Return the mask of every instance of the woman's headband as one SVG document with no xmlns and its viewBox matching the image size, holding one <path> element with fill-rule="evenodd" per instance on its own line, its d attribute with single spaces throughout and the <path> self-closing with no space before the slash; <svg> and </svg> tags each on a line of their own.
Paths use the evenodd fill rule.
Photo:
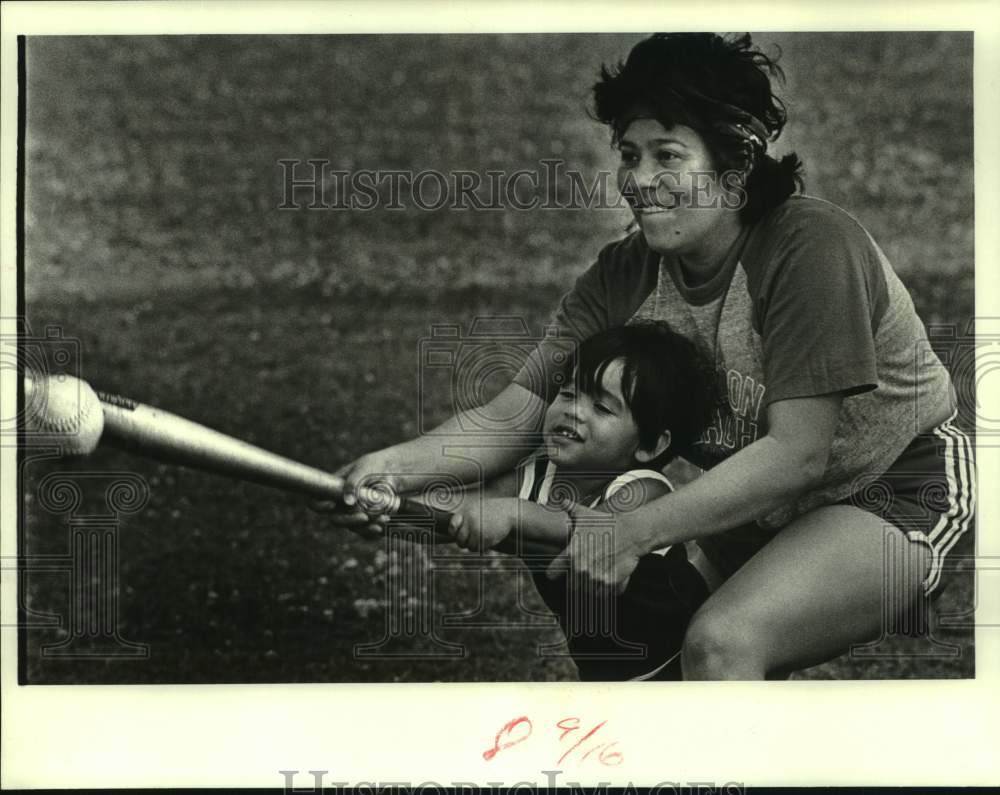
<svg viewBox="0 0 1000 795">
<path fill-rule="evenodd" d="M 706 96 L 695 89 L 689 87 L 685 93 L 695 98 L 704 104 L 718 109 L 725 118 L 712 126 L 718 131 L 742 139 L 747 150 L 748 157 L 753 161 L 760 154 L 766 151 L 770 133 L 762 121 L 744 109 Z M 639 118 L 656 118 L 657 114 L 649 105 L 642 104 L 633 108 L 633 112 L 623 117 L 619 123 L 619 130 L 625 130 L 634 121 Z M 673 89 L 667 89 L 681 104 L 687 104 L 687 98 Z"/>
</svg>

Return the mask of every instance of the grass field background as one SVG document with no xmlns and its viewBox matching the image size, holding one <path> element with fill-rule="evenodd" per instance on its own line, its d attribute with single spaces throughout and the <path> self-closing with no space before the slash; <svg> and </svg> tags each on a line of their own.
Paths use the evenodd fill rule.
<svg viewBox="0 0 1000 795">
<path fill-rule="evenodd" d="M 476 316 L 515 315 L 537 332 L 555 302 L 605 243 L 621 235 L 628 219 L 621 210 L 393 211 L 282 210 L 280 159 L 326 159 L 337 169 L 539 170 L 542 158 L 560 158 L 586 175 L 615 166 L 606 133 L 586 115 L 590 90 L 600 62 L 623 57 L 639 35 L 31 38 L 28 44 L 28 122 L 25 284 L 28 320 L 36 336 L 53 324 L 80 342 L 80 370 L 87 380 L 327 469 L 417 432 L 418 344 L 438 322 L 469 324 Z M 40 510 L 35 495 L 39 479 L 52 472 L 137 472 L 150 486 L 148 507 L 121 521 L 118 623 L 123 638 L 150 646 L 149 659 L 62 659 L 43 656 L 41 647 L 64 639 L 66 628 L 32 629 L 26 633 L 26 674 L 36 682 L 237 682 L 572 679 L 571 662 L 537 654 L 537 646 L 559 639 L 554 627 L 515 609 L 516 576 L 493 569 L 482 575 L 459 553 L 406 546 L 391 551 L 332 530 L 299 502 L 267 490 L 103 451 L 86 461 L 28 460 L 25 484 L 25 550 L 32 556 L 65 554 L 69 519 Z M 806 162 L 807 191 L 845 206 L 871 231 L 908 285 L 925 323 L 965 325 L 974 313 L 971 34 L 759 34 L 758 42 L 783 49 L 790 123 L 777 149 L 798 151 Z M 894 639 L 879 646 L 880 657 L 847 656 L 797 675 L 813 678 L 972 676 L 973 634 L 960 617 L 972 603 L 971 565 L 955 573 L 937 608 L 951 626 L 933 626 L 938 645 Z M 402 574 L 412 567 L 436 572 L 426 592 L 416 582 L 399 607 L 409 618 L 431 615 L 440 640 L 464 647 L 460 658 L 417 656 L 442 646 L 411 638 L 394 643 L 395 658 L 358 657 L 354 645 L 379 642 Z M 66 615 L 69 600 L 66 574 L 27 575 L 26 603 L 33 612 Z M 439 394 L 423 410 L 442 418 L 450 407 Z M 972 554 L 968 537 L 955 552 Z"/>
</svg>

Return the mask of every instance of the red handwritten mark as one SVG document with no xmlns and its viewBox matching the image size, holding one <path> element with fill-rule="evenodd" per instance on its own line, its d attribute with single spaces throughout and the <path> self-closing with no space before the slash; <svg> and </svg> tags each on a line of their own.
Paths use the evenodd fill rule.
<svg viewBox="0 0 1000 795">
<path fill-rule="evenodd" d="M 606 766 L 617 766 L 621 764 L 623 760 L 623 754 L 619 751 L 612 751 L 611 749 L 618 744 L 617 740 L 609 743 L 599 744 L 589 749 L 581 758 L 581 762 L 585 760 L 595 752 L 600 751 L 597 758 L 600 763 Z"/>
<path fill-rule="evenodd" d="M 586 734 L 564 753 L 558 760 L 557 764 L 562 764 L 566 757 L 575 750 L 584 742 L 596 733 L 607 721 L 605 720 L 596 725 Z M 567 731 L 562 735 L 564 736 L 569 732 Z M 561 728 L 569 728 L 567 727 L 560 727 Z"/>
<path fill-rule="evenodd" d="M 621 764 L 624 758 L 620 751 L 611 751 L 611 748 L 618 744 L 616 741 L 605 746 L 598 757 L 599 762 L 606 766 L 617 766 Z"/>
<path fill-rule="evenodd" d="M 489 761 L 493 758 L 501 751 L 523 742 L 530 737 L 533 730 L 532 722 L 525 715 L 512 720 L 503 726 L 496 734 L 493 747 L 483 752 L 482 755 L 484 760 Z M 527 733 L 516 739 L 505 742 L 501 744 L 501 738 L 505 736 L 509 737 L 515 728 L 521 724 L 526 724 L 527 728 Z"/>
<path fill-rule="evenodd" d="M 560 741 L 569 733 L 579 728 L 579 718 L 573 717 L 561 719 L 556 725 L 557 727 L 563 730 L 559 738 Z M 571 726 L 563 725 L 572 720 L 575 724 Z"/>
</svg>

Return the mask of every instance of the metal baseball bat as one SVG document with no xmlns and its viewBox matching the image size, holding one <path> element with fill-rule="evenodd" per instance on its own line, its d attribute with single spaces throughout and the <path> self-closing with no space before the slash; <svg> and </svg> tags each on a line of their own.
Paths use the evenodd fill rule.
<svg viewBox="0 0 1000 795">
<path fill-rule="evenodd" d="M 166 411 L 117 395 L 96 391 L 104 414 L 104 428 L 101 441 L 117 448 L 156 459 L 249 481 L 318 499 L 339 500 L 344 496 L 345 482 L 341 477 L 269 451 Z M 404 499 L 386 490 L 362 487 L 355 490 L 359 502 L 367 511 L 414 517 L 433 517 L 435 529 L 445 530 L 451 515 L 413 500 Z"/>
<path fill-rule="evenodd" d="M 95 425 L 87 443 L 78 445 L 76 453 L 87 453 L 98 442 L 147 457 L 253 482 L 321 500 L 341 500 L 346 487 L 343 478 L 274 453 L 171 413 L 125 397 L 91 389 L 86 382 L 64 376 L 73 399 L 66 408 L 68 423 L 56 423 L 56 430 L 66 427 L 72 438 L 77 403 L 100 402 L 102 421 Z M 452 540 L 447 530 L 452 514 L 414 500 L 402 498 L 390 490 L 361 487 L 355 490 L 359 507 L 367 513 L 389 514 L 398 529 L 403 524 L 413 540 L 439 542 Z M 504 551 L 520 554 L 552 555 L 559 550 L 522 539 L 520 547 L 512 537 L 501 546 Z M 25 379 L 26 394 L 47 383 L 28 374 Z"/>
<path fill-rule="evenodd" d="M 341 500 L 346 489 L 343 478 L 266 450 L 163 410 L 117 395 L 96 391 L 103 412 L 104 428 L 101 441 L 114 447 L 145 456 L 260 484 L 319 499 Z M 359 506 L 367 512 L 387 514 L 414 532 L 427 526 L 432 536 L 421 535 L 413 540 L 441 542 L 452 540 L 446 531 L 452 514 L 414 500 L 402 498 L 388 490 L 361 487 L 356 490 Z M 506 552 L 521 555 L 548 556 L 556 554 L 558 549 L 542 543 L 510 537 L 497 548 Z"/>
<path fill-rule="evenodd" d="M 25 430 L 61 439 L 68 455 L 89 454 L 100 442 L 144 456 L 246 480 L 319 499 L 341 500 L 346 489 L 343 478 L 279 455 L 178 416 L 124 397 L 94 390 L 84 381 L 65 375 L 51 377 L 27 371 L 24 378 L 25 399 L 34 408 L 25 415 Z M 367 513 L 390 515 L 395 529 L 410 540 L 435 543 L 452 540 L 447 530 L 452 514 L 412 499 L 402 499 L 389 489 L 356 488 L 359 507 Z M 559 551 L 552 546 L 509 537 L 499 548 L 516 555 L 550 556 Z"/>
</svg>

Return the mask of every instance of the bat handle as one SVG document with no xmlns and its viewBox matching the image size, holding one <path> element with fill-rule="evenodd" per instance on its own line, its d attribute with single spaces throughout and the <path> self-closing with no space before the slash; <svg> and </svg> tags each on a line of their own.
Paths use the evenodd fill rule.
<svg viewBox="0 0 1000 795">
<path fill-rule="evenodd" d="M 358 486 L 355 490 L 358 508 L 371 515 L 389 515 L 396 525 L 404 525 L 435 535 L 448 537 L 447 529 L 452 517 L 451 513 L 415 500 L 401 497 L 389 488 L 383 487 Z"/>
<path fill-rule="evenodd" d="M 452 517 L 451 513 L 419 501 L 400 497 L 390 490 L 367 487 L 359 487 L 356 491 L 359 504 L 366 512 L 389 514 L 392 518 L 389 525 L 407 540 L 423 543 L 438 544 L 454 541 L 447 529 Z M 497 550 L 535 562 L 548 562 L 562 550 L 559 546 L 518 536 L 512 534 L 496 546 Z"/>
</svg>

